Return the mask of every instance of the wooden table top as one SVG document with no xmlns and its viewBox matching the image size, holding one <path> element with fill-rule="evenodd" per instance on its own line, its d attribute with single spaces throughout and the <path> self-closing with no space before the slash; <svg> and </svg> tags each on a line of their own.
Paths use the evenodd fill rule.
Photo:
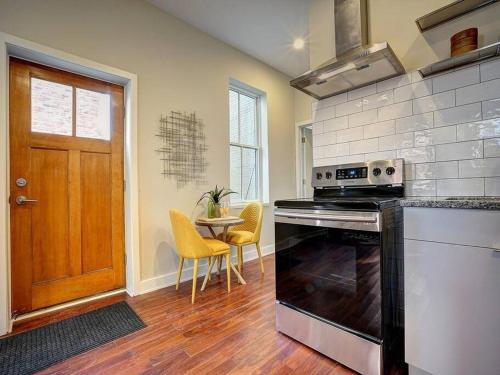
<svg viewBox="0 0 500 375">
<path fill-rule="evenodd" d="M 200 226 L 219 227 L 232 226 L 244 223 L 244 220 L 238 217 L 230 218 L 225 217 L 227 218 L 224 218 L 210 219 L 210 221 L 201 220 L 201 218 L 196 219 L 195 224 Z"/>
</svg>

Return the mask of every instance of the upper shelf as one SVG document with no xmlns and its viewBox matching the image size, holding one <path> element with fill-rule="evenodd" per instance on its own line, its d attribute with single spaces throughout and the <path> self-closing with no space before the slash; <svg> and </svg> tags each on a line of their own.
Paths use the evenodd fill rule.
<svg viewBox="0 0 500 375">
<path fill-rule="evenodd" d="M 500 42 L 498 42 L 454 57 L 448 58 L 428 65 L 419 69 L 418 70 L 423 78 L 442 72 L 462 66 L 467 65 L 488 59 L 500 56 Z"/>
<path fill-rule="evenodd" d="M 432 28 L 464 15 L 485 6 L 495 3 L 500 0 L 459 0 L 438 9 L 419 18 L 415 21 L 421 32 L 424 32 Z"/>
</svg>

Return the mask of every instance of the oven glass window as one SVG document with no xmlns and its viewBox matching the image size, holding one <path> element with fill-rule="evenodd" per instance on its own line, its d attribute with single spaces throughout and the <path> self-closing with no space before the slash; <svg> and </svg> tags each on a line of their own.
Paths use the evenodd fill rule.
<svg viewBox="0 0 500 375">
<path fill-rule="evenodd" d="M 286 304 L 357 332 L 368 338 L 380 339 L 382 323 L 381 319 L 380 242 L 380 233 L 347 230 L 294 224 L 276 223 L 276 286 L 277 300 Z"/>
</svg>

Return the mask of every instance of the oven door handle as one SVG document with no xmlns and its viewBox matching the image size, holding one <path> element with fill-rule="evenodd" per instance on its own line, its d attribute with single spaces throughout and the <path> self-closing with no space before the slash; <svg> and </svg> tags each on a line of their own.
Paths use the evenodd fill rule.
<svg viewBox="0 0 500 375">
<path fill-rule="evenodd" d="M 378 219 L 377 216 L 360 216 L 342 215 L 320 214 L 306 214 L 300 213 L 284 212 L 276 211 L 274 216 L 302 219 L 318 220 L 335 221 L 346 222 L 369 223 L 376 223 Z"/>
</svg>

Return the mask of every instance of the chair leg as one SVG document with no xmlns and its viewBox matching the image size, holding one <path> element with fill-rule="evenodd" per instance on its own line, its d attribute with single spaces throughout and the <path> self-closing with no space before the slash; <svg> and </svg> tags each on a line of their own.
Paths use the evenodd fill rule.
<svg viewBox="0 0 500 375">
<path fill-rule="evenodd" d="M 194 304 L 196 291 L 197 274 L 198 268 L 198 259 L 194 259 L 193 272 L 192 291 L 192 304 Z"/>
<path fill-rule="evenodd" d="M 218 275 L 220 275 L 222 264 L 222 256 L 218 256 L 217 259 L 217 265 Z"/>
<path fill-rule="evenodd" d="M 209 276 L 216 261 L 217 261 L 215 257 L 209 257 L 209 263 L 208 267 L 201 290 L 202 291 L 204 290 L 208 281 L 209 279 L 210 281 L 210 276 Z"/>
<path fill-rule="evenodd" d="M 256 242 L 256 247 L 260 262 L 260 265 L 261 273 L 264 273 L 264 268 L 262 255 L 259 242 Z"/>
<path fill-rule="evenodd" d="M 178 290 L 183 268 L 184 258 L 182 257 L 180 257 L 178 269 L 177 279 L 176 284 L 176 290 Z"/>
<path fill-rule="evenodd" d="M 231 270 L 230 259 L 230 254 L 226 254 L 225 256 L 226 260 L 226 265 L 227 281 L 227 285 L 228 293 L 230 293 L 231 289 L 231 276 L 230 274 Z"/>
<path fill-rule="evenodd" d="M 243 260 L 242 257 L 242 247 L 243 246 L 239 245 L 237 247 L 237 258 L 238 272 L 241 274 Z"/>
</svg>

